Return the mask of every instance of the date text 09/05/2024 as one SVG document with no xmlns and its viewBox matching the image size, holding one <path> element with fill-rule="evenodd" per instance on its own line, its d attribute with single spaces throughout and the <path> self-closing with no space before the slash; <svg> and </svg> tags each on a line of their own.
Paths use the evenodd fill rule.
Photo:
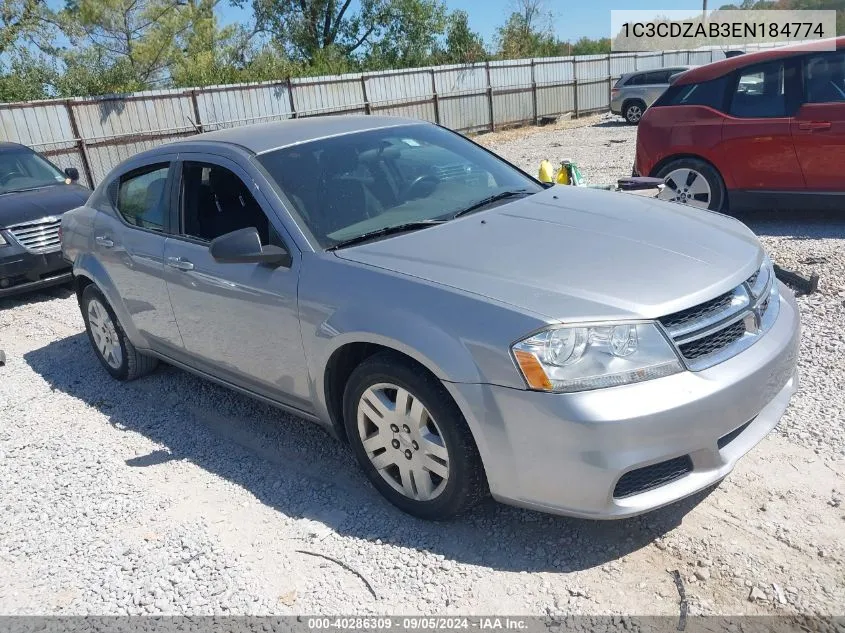
<svg viewBox="0 0 845 633">
<path fill-rule="evenodd" d="M 398 618 L 392 617 L 348 617 L 332 618 L 326 617 L 308 618 L 307 623 L 308 629 L 317 630 L 381 629 L 424 630 L 467 630 L 471 629 L 486 630 L 523 630 L 527 628 L 527 624 L 523 619 L 502 617 L 481 617 L 477 618 L 457 617 L 435 617 L 415 616 Z"/>
</svg>

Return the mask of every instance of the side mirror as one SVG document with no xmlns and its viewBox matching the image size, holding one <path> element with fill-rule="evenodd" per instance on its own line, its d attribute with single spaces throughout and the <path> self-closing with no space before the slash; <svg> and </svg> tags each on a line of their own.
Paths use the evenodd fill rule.
<svg viewBox="0 0 845 633">
<path fill-rule="evenodd" d="M 64 170 L 65 175 L 73 182 L 76 182 L 80 180 L 80 175 L 78 169 L 74 167 L 69 167 Z"/>
<path fill-rule="evenodd" d="M 272 245 L 262 246 L 258 232 L 254 227 L 248 227 L 219 236 L 210 243 L 209 252 L 216 261 L 222 263 L 256 263 L 289 267 L 293 264 L 290 253 L 284 248 Z"/>
</svg>

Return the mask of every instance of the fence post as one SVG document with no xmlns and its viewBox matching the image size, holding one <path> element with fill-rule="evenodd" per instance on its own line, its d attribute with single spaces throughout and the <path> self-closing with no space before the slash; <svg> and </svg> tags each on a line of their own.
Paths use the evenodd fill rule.
<svg viewBox="0 0 845 633">
<path fill-rule="evenodd" d="M 578 90 L 578 83 L 577 62 L 575 57 L 572 58 L 573 76 L 573 96 L 574 114 L 575 118 L 579 118 Z"/>
<path fill-rule="evenodd" d="M 291 118 L 295 119 L 299 117 L 298 116 L 295 106 L 295 103 L 293 93 L 293 85 L 290 76 L 288 76 L 286 81 L 289 99 L 289 105 L 291 114 Z"/>
<path fill-rule="evenodd" d="M 71 100 L 67 99 L 65 104 L 71 128 L 71 132 L 76 142 L 77 149 L 80 155 L 84 174 L 91 188 L 95 187 L 95 184 L 88 156 L 86 144 L 79 131 Z"/>
<path fill-rule="evenodd" d="M 661 67 L 665 67 L 665 51 L 661 51 Z"/>
<path fill-rule="evenodd" d="M 440 124 L 440 118 L 439 99 L 436 87 L 435 71 L 431 67 L 430 72 L 431 85 L 433 102 L 434 111 L 435 123 Z"/>
<path fill-rule="evenodd" d="M 490 121 L 490 131 L 495 132 L 494 108 L 493 101 L 493 93 L 490 70 L 489 61 L 485 63 L 487 88 L 488 106 L 488 110 Z"/>
<path fill-rule="evenodd" d="M 366 85 L 366 77 L 362 73 L 361 78 L 361 84 L 364 103 L 364 110 L 366 115 L 371 115 L 371 107 L 368 99 Z"/>
<path fill-rule="evenodd" d="M 609 52 L 607 55 L 608 87 L 608 107 L 610 106 L 610 102 L 612 87 L 613 89 L 612 72 L 611 55 Z"/>
<path fill-rule="evenodd" d="M 198 103 L 197 92 L 196 90 L 191 90 L 190 93 L 195 120 L 194 125 L 195 128 L 198 133 L 203 133 L 203 125 L 201 120 L 199 107 Z"/>
<path fill-rule="evenodd" d="M 531 79 L 532 93 L 533 113 L 533 117 L 534 125 L 537 125 L 539 121 L 538 114 L 538 104 L 537 89 L 535 73 L 535 62 L 532 56 L 530 67 Z"/>
</svg>

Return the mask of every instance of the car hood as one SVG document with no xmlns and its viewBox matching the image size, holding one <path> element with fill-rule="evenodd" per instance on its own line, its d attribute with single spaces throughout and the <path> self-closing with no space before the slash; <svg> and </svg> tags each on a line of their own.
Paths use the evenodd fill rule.
<svg viewBox="0 0 845 633">
<path fill-rule="evenodd" d="M 706 301 L 740 284 L 759 268 L 764 254 L 756 237 L 745 225 L 727 216 L 641 196 L 576 187 L 559 186 L 494 208 L 426 229 L 335 251 L 340 258 L 392 271 L 478 295 L 525 310 L 549 320 L 582 321 L 607 318 L 654 318 Z"/>
<path fill-rule="evenodd" d="M 79 185 L 66 185 L 58 184 L 30 191 L 6 193 L 0 196 L 0 227 L 6 227 L 51 216 L 59 216 L 69 210 L 85 204 L 90 193 L 88 189 Z"/>
</svg>

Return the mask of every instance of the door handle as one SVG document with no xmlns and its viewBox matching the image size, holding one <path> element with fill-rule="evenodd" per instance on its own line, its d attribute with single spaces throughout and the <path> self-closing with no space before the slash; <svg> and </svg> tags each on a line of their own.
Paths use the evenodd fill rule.
<svg viewBox="0 0 845 633">
<path fill-rule="evenodd" d="M 192 262 L 185 260 L 180 257 L 168 257 L 166 262 L 168 266 L 184 271 L 189 271 L 194 269 L 194 266 Z"/>
<path fill-rule="evenodd" d="M 95 239 L 96 244 L 102 247 L 107 248 L 111 248 L 114 246 L 114 242 L 106 236 L 96 236 Z"/>
<path fill-rule="evenodd" d="M 808 131 L 816 131 L 827 130 L 831 128 L 832 124 L 828 121 L 800 121 L 799 124 L 799 130 Z"/>
</svg>

